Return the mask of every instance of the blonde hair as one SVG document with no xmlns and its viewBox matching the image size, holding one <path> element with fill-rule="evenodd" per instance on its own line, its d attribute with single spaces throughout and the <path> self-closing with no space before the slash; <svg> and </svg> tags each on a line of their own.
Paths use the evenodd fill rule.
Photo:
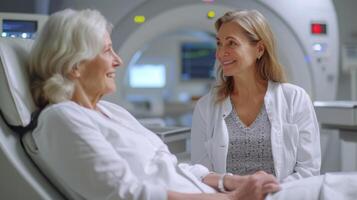
<svg viewBox="0 0 357 200">
<path fill-rule="evenodd" d="M 229 22 L 234 22 L 238 24 L 243 30 L 243 34 L 247 37 L 251 44 L 257 44 L 260 40 L 265 48 L 264 53 L 261 58 L 257 60 L 257 75 L 264 80 L 268 80 L 276 82 L 285 82 L 286 80 L 282 65 L 278 61 L 275 44 L 274 37 L 270 27 L 264 16 L 256 10 L 230 11 L 226 13 L 215 22 L 215 26 L 217 33 L 222 25 Z M 225 77 L 220 66 L 217 71 L 217 79 L 215 87 L 216 93 L 216 102 L 221 102 L 230 95 L 233 90 L 234 84 L 233 77 Z"/>
<path fill-rule="evenodd" d="M 70 9 L 65 9 L 51 15 L 45 25 L 38 37 L 34 45 L 30 54 L 29 68 L 31 92 L 35 103 L 38 107 L 42 108 L 49 104 L 58 103 L 72 98 L 74 87 L 73 81 L 69 79 L 69 73 L 83 61 L 90 60 L 100 53 L 104 44 L 104 36 L 106 31 L 110 31 L 111 27 L 107 23 L 105 19 L 98 11 L 89 9 L 78 11 Z"/>
</svg>

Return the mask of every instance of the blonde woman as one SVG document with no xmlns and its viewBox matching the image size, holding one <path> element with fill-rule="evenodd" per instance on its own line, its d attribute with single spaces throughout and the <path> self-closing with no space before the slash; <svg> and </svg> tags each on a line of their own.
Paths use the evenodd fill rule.
<svg viewBox="0 0 357 200">
<path fill-rule="evenodd" d="M 285 82 L 283 69 L 277 58 L 273 35 L 268 23 L 262 14 L 255 10 L 228 12 L 216 21 L 215 25 L 217 33 L 216 37 L 217 43 L 216 57 L 220 65 L 218 70 L 217 83 L 210 93 L 206 95 L 198 101 L 194 112 L 192 130 L 192 163 L 201 163 L 213 171 L 221 173 L 231 173 L 243 175 L 251 174 L 257 171 L 263 171 L 276 176 L 278 180 L 282 182 L 311 176 L 319 175 L 321 159 L 320 150 L 319 128 L 312 103 L 308 95 L 302 88 Z"/>
</svg>

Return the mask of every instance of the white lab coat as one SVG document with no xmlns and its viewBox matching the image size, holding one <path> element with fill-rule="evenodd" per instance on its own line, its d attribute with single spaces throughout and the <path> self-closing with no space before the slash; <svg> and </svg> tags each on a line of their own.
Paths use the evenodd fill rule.
<svg viewBox="0 0 357 200">
<path fill-rule="evenodd" d="M 321 162 L 320 141 L 319 127 L 311 100 L 306 92 L 301 87 L 286 83 L 277 83 L 269 81 L 267 90 L 264 101 L 268 116 L 271 123 L 271 140 L 275 171 L 278 180 L 282 182 L 298 179 L 315 175 L 319 175 Z M 221 103 L 215 105 L 215 97 L 212 91 L 200 99 L 197 104 L 194 111 L 191 134 L 191 159 L 193 163 L 198 163 L 204 165 L 213 171 L 221 173 L 226 172 L 226 161 L 228 150 L 228 143 L 229 137 L 227 127 L 224 118 L 231 112 L 232 108 L 229 97 Z"/>
<path fill-rule="evenodd" d="M 177 158 L 169 152 L 167 147 L 156 134 L 143 127 L 137 120 L 124 109 L 114 104 L 104 101 L 98 102 L 98 107 L 107 117 L 95 111 L 81 106 L 71 101 L 61 103 L 53 105 L 43 110 L 38 120 L 38 125 L 33 134 L 34 140 L 38 148 L 39 156 L 45 164 L 44 168 L 61 184 L 65 185 L 73 192 L 78 194 L 85 199 L 103 199 L 160 200 L 167 199 L 167 190 L 190 193 L 215 192 L 214 189 L 202 183 L 200 179 L 209 173 L 208 169 L 201 165 L 189 165 L 185 164 L 177 165 Z"/>
</svg>

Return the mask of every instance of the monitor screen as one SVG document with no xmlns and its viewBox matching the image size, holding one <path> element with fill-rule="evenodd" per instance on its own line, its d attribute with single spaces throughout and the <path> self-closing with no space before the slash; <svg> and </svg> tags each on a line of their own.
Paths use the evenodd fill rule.
<svg viewBox="0 0 357 200">
<path fill-rule="evenodd" d="M 130 87 L 135 88 L 161 88 L 165 87 L 166 83 L 166 69 L 165 65 L 154 65 L 146 64 L 144 65 L 134 65 L 130 67 L 129 68 L 129 83 Z"/>
<path fill-rule="evenodd" d="M 28 38 L 32 38 L 35 33 L 36 33 L 37 29 L 37 21 L 23 20 L 16 20 L 4 19 L 2 22 L 2 37 L 15 37 Z"/>
<path fill-rule="evenodd" d="M 181 44 L 181 63 L 182 67 L 181 74 L 181 80 L 187 80 L 214 79 L 215 50 L 215 44 L 211 42 L 186 42 Z"/>
</svg>

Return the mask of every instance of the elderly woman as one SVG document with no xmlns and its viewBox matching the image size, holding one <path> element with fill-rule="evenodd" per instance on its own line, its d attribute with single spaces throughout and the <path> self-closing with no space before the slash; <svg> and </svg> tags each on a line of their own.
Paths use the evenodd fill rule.
<svg viewBox="0 0 357 200">
<path fill-rule="evenodd" d="M 42 111 L 38 119 L 38 124 L 32 134 L 39 150 L 39 155 L 45 163 L 45 167 L 57 181 L 85 199 L 151 199 L 155 200 L 170 199 L 262 199 L 267 193 L 277 191 L 279 187 L 274 177 L 263 172 L 259 172 L 249 176 L 232 176 L 224 178 L 218 174 L 210 172 L 206 167 L 199 165 L 178 164 L 175 156 L 169 152 L 168 148 L 156 135 L 145 128 L 131 115 L 120 106 L 101 100 L 104 95 L 114 92 L 116 88 L 115 81 L 115 69 L 123 64 L 121 59 L 113 50 L 110 35 L 110 27 L 102 15 L 94 10 L 88 10 L 78 11 L 67 9 L 51 15 L 34 45 L 30 59 L 31 90 L 36 104 Z M 228 193 L 215 193 L 217 188 L 226 189 Z"/>
<path fill-rule="evenodd" d="M 194 111 L 192 130 L 192 161 L 206 166 L 211 170 L 222 173 L 227 172 L 242 175 L 251 174 L 261 170 L 274 175 L 282 182 L 299 179 L 312 176 L 319 175 L 321 162 L 319 128 L 314 109 L 308 94 L 300 87 L 285 82 L 283 70 L 277 58 L 273 35 L 268 23 L 262 14 L 255 10 L 228 12 L 215 22 L 217 33 L 217 47 L 216 56 L 220 66 L 218 70 L 216 87 L 208 94 L 199 100 Z"/>
</svg>

